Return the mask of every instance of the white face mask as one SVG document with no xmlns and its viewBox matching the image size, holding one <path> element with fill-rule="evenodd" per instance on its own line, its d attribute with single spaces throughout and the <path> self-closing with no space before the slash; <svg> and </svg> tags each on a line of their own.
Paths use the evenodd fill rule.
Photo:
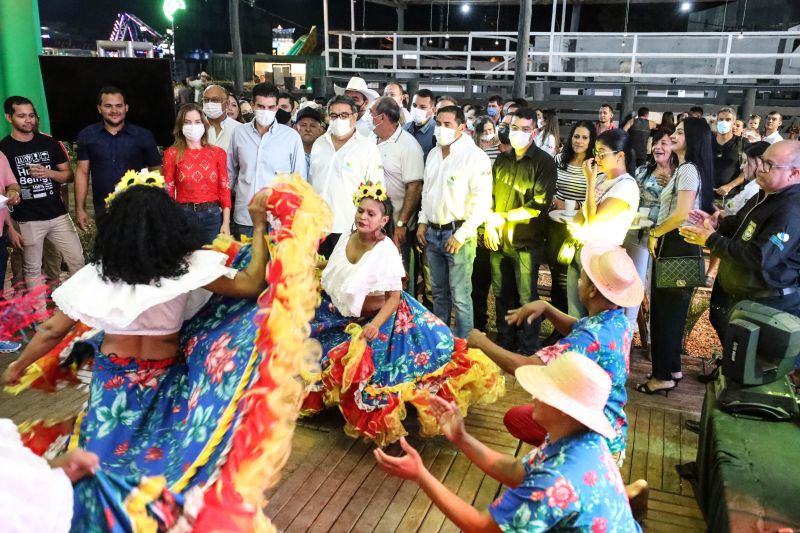
<svg viewBox="0 0 800 533">
<path fill-rule="evenodd" d="M 488 134 L 482 134 L 480 138 L 482 139 L 480 140 L 487 142 L 492 140 L 495 136 L 495 135 L 490 133 Z"/>
<path fill-rule="evenodd" d="M 412 118 L 415 124 L 419 125 L 423 125 L 428 121 L 429 117 L 427 111 L 419 108 L 412 108 L 411 113 Z"/>
<path fill-rule="evenodd" d="M 474 131 L 474 121 L 468 119 L 466 122 L 466 127 L 469 131 L 470 130 Z"/>
<path fill-rule="evenodd" d="M 382 120 L 376 123 L 376 117 L 370 116 L 370 129 L 374 131 L 376 127 L 380 126 L 383 122 Z"/>
<path fill-rule="evenodd" d="M 223 113 L 222 104 L 215 102 L 208 102 L 203 104 L 203 111 L 206 116 L 211 119 L 216 119 L 220 117 Z"/>
<path fill-rule="evenodd" d="M 434 133 L 436 140 L 438 145 L 443 146 L 447 146 L 451 144 L 455 141 L 456 130 L 440 126 L 435 126 Z"/>
<path fill-rule="evenodd" d="M 520 149 L 525 147 L 530 143 L 531 134 L 523 131 L 511 131 L 509 135 L 510 142 L 511 146 L 515 149 Z"/>
<path fill-rule="evenodd" d="M 202 124 L 184 124 L 182 128 L 182 132 L 185 138 L 188 140 L 196 142 L 201 140 L 205 132 L 205 126 Z"/>
<path fill-rule="evenodd" d="M 329 129 L 332 135 L 336 137 L 345 137 L 351 132 L 353 128 L 349 119 L 338 118 L 340 119 L 333 120 L 330 124 Z"/>
<path fill-rule="evenodd" d="M 727 121 L 717 121 L 716 126 L 717 132 L 724 135 L 731 131 L 732 125 L 732 123 Z"/>
<path fill-rule="evenodd" d="M 541 129 L 544 125 L 545 124 L 544 119 L 537 119 L 537 128 Z"/>
<path fill-rule="evenodd" d="M 276 110 L 269 110 L 257 109 L 255 112 L 255 117 L 256 121 L 260 126 L 265 127 L 269 126 L 274 122 L 276 114 Z"/>
</svg>

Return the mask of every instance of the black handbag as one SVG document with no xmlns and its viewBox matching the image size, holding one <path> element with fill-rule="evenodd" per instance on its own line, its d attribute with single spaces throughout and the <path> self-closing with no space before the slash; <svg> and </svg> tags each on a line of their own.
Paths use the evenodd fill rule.
<svg viewBox="0 0 800 533">
<path fill-rule="evenodd" d="M 662 237 L 655 263 L 655 286 L 660 289 L 704 287 L 706 283 L 706 269 L 705 260 L 698 246 L 698 255 L 683 255 L 675 257 L 661 257 L 667 234 Z M 670 207 L 675 195 L 675 189 L 677 185 L 677 171 L 674 180 L 673 189 L 670 201 Z"/>
</svg>

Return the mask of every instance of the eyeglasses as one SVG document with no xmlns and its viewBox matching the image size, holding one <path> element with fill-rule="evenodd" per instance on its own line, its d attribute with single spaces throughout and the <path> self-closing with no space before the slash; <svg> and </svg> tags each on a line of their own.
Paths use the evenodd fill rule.
<svg viewBox="0 0 800 533">
<path fill-rule="evenodd" d="M 353 114 L 355 113 L 345 112 L 343 113 L 329 113 L 329 116 L 330 120 L 336 120 L 340 118 L 343 119 L 348 120 L 355 115 Z"/>
<path fill-rule="evenodd" d="M 600 152 L 595 149 L 594 151 L 593 149 L 593 153 L 596 159 L 602 159 L 608 156 L 606 155 L 619 153 L 619 151 L 610 151 Z"/>
<path fill-rule="evenodd" d="M 760 158 L 757 158 L 757 167 L 761 170 L 767 173 L 771 172 L 772 169 L 793 169 L 798 167 L 791 165 L 778 165 L 771 161 Z"/>
</svg>

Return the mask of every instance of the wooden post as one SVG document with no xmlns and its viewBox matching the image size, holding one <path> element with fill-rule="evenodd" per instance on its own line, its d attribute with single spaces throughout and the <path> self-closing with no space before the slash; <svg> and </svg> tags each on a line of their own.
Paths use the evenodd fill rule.
<svg viewBox="0 0 800 533">
<path fill-rule="evenodd" d="M 525 98 L 525 91 L 527 75 L 529 40 L 532 12 L 532 0 L 520 0 L 520 16 L 519 20 L 514 81 L 512 92 L 513 98 Z"/>
</svg>

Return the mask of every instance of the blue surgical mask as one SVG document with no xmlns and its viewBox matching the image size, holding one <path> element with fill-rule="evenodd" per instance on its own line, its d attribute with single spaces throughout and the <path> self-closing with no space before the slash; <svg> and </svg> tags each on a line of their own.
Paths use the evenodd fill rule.
<svg viewBox="0 0 800 533">
<path fill-rule="evenodd" d="M 493 117 L 497 116 L 498 112 L 497 108 L 489 107 L 487 109 L 487 114 L 491 117 Z"/>
<path fill-rule="evenodd" d="M 717 132 L 724 135 L 731 131 L 732 127 L 732 123 L 727 121 L 717 121 L 716 126 Z"/>
</svg>

